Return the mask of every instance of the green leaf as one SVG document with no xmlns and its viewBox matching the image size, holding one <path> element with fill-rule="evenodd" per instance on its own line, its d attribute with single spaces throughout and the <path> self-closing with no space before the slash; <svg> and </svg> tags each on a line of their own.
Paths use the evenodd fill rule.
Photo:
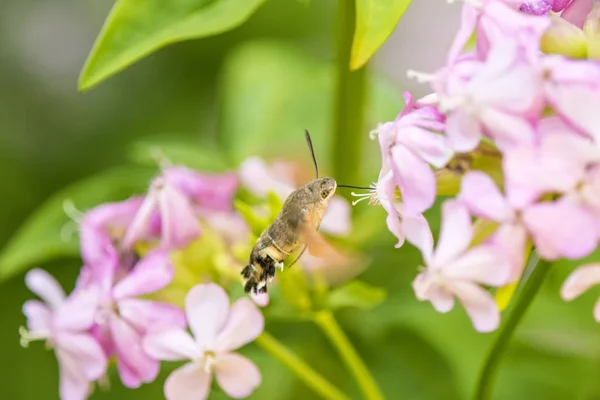
<svg viewBox="0 0 600 400">
<path fill-rule="evenodd" d="M 113 7 L 85 64 L 79 80 L 79 90 L 86 90 L 90 88 L 147 55 L 165 46 L 176 42 L 219 34 L 232 29 L 246 21 L 265 0 L 118 0 Z"/>
<path fill-rule="evenodd" d="M 134 194 L 145 190 L 154 172 L 152 169 L 128 168 L 123 167 L 110 170 L 75 183 L 67 187 L 55 194 L 37 209 L 24 223 L 9 241 L 0 254 L 0 282 L 5 280 L 34 265 L 64 256 L 77 256 L 79 252 L 79 244 L 76 237 L 68 238 L 62 237 L 61 232 L 69 223 L 73 225 L 72 230 L 76 232 L 76 226 L 65 213 L 63 207 L 65 200 L 71 200 L 78 209 L 85 210 L 104 202 L 122 200 Z"/>
<path fill-rule="evenodd" d="M 251 206 L 240 200 L 236 199 L 234 202 L 234 206 L 244 219 L 251 229 L 254 235 L 257 237 L 268 227 L 270 223 L 268 219 L 258 216 L 255 211 Z"/>
<path fill-rule="evenodd" d="M 329 295 L 329 305 L 333 310 L 346 307 L 357 307 L 363 309 L 370 309 L 375 307 L 385 300 L 387 295 L 385 290 L 381 288 L 375 287 L 361 281 L 355 280 L 331 291 Z"/>
<path fill-rule="evenodd" d="M 350 68 L 354 70 L 358 69 L 364 65 L 374 54 L 377 50 L 387 39 L 392 33 L 400 19 L 410 4 L 412 0 L 356 0 L 356 25 L 350 60 Z"/>
<path fill-rule="evenodd" d="M 269 210 L 271 215 L 271 218 L 274 220 L 277 216 L 281 210 L 283 206 L 283 203 L 281 199 L 274 192 L 270 191 L 269 190 L 267 197 Z"/>
</svg>

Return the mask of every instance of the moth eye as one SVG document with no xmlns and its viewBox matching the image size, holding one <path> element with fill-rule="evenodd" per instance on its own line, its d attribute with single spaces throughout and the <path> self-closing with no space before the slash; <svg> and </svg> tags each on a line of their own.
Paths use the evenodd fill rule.
<svg viewBox="0 0 600 400">
<path fill-rule="evenodd" d="M 321 197 L 324 199 L 328 196 L 329 192 L 329 190 L 324 190 L 322 191 L 321 192 Z"/>
</svg>

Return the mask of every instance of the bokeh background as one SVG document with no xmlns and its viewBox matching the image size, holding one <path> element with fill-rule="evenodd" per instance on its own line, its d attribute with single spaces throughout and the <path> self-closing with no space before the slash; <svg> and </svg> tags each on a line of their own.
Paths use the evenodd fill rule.
<svg viewBox="0 0 600 400">
<path fill-rule="evenodd" d="M 297 158 L 311 168 L 306 154 L 295 149 L 303 145 L 303 128 L 311 130 L 322 169 L 327 170 L 332 109 L 335 2 L 330 0 L 311 1 L 309 6 L 294 0 L 270 0 L 241 27 L 222 35 L 168 46 L 82 95 L 76 89 L 78 74 L 112 2 L 67 0 L 0 1 L 0 249 L 4 247 L 40 206 L 56 205 L 69 196 L 83 209 L 104 201 L 122 199 L 145 188 L 156 167 L 149 150 L 153 144 L 199 168 L 218 168 L 202 159 L 206 152 L 224 151 L 223 166 L 234 168 L 245 156 Z M 420 261 L 418 253 L 408 246 L 395 250 L 393 236 L 383 229 L 364 245 L 373 262 L 360 278 L 389 292 L 385 302 L 373 310 L 344 310 L 336 315 L 389 399 L 470 399 L 480 367 L 496 334 L 476 334 L 461 307 L 443 315 L 415 299 L 410 285 Z M 557 295 L 561 282 L 575 264 L 558 262 L 519 329 L 498 376 L 495 399 L 600 399 L 600 327 L 592 319 L 592 305 L 600 292 L 594 290 L 572 303 L 563 303 Z M 364 151 L 372 156 L 361 167 L 365 184 L 376 179 L 379 165 L 378 145 L 366 136 L 378 123 L 393 119 L 402 106 L 401 90 L 409 88 L 421 96 L 427 88 L 406 80 L 406 68 L 432 72 L 441 63 L 458 22 L 459 6 L 436 0 L 414 0 L 392 36 L 369 65 L 369 91 Z M 57 399 L 58 375 L 54 355 L 37 342 L 25 350 L 19 346 L 18 327 L 24 323 L 20 305 L 32 296 L 23 285 L 23 272 L 2 271 L 0 289 L 0 392 L 5 399 Z M 270 321 L 266 328 L 342 389 L 359 399 L 359 390 L 322 334 L 311 324 Z M 276 361 L 251 344 L 243 350 L 262 369 L 263 383 L 252 399 L 308 399 L 316 396 Z M 65 221 L 59 220 L 28 246 L 45 246 L 49 261 L 33 263 L 48 269 L 70 290 L 81 262 L 54 250 L 52 242 Z M 154 383 L 133 391 L 124 389 L 114 376 L 110 392 L 96 391 L 92 399 L 161 399 L 165 371 Z M 435 231 L 439 222 L 436 209 L 429 216 Z M 15 256 L 27 261 L 27 250 Z M 377 223 L 384 224 L 383 210 Z M 224 397 L 214 392 L 212 398 Z"/>
</svg>

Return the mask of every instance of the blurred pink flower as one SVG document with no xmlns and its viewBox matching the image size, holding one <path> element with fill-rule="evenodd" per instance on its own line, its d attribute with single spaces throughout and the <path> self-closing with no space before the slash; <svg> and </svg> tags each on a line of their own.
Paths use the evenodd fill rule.
<svg viewBox="0 0 600 400">
<path fill-rule="evenodd" d="M 453 307 L 455 297 L 462 303 L 476 330 L 483 332 L 495 330 L 499 325 L 500 313 L 492 296 L 479 285 L 500 286 L 506 284 L 510 276 L 511 270 L 510 262 L 502 250 L 492 244 L 486 243 L 472 248 L 468 248 L 473 236 L 471 219 L 466 207 L 454 200 L 447 200 L 442 206 L 442 223 L 439 240 L 435 253 L 432 247 L 422 249 L 423 258 L 427 266 L 424 272 L 420 273 L 413 282 L 414 291 L 419 300 L 429 300 L 438 312 L 449 312 Z"/>
<path fill-rule="evenodd" d="M 60 381 L 59 393 L 62 400 L 82 400 L 87 398 L 90 391 L 90 384 L 101 377 L 105 373 L 107 366 L 107 360 L 99 344 L 88 332 L 93 324 L 97 304 L 96 297 L 97 293 L 90 290 L 79 290 L 74 292 L 67 298 L 57 281 L 45 271 L 38 269 L 33 269 L 27 273 L 25 279 L 26 285 L 44 301 L 30 300 L 23 305 L 23 312 L 27 318 L 28 330 L 21 329 L 21 341 L 24 346 L 34 340 L 45 340 L 48 345 L 54 348 L 59 365 Z"/>
<path fill-rule="evenodd" d="M 546 15 L 552 8 L 552 0 L 526 0 L 520 5 L 519 10 L 528 14 L 535 15 Z"/>
<path fill-rule="evenodd" d="M 571 273 L 571 274 L 564 283 L 561 289 L 561 297 L 567 301 L 571 301 L 593 286 L 600 284 L 600 264 L 596 263 L 581 266 Z M 595 305 L 593 313 L 596 321 L 600 323 L 600 300 L 598 300 Z"/>
<path fill-rule="evenodd" d="M 159 370 L 159 363 L 147 355 L 142 349 L 141 342 L 144 335 L 155 330 L 170 328 L 181 328 L 185 326 L 185 316 L 179 308 L 170 304 L 137 298 L 155 292 L 170 284 L 173 277 L 173 266 L 165 251 L 154 250 L 141 259 L 129 273 L 119 279 L 114 275 L 104 278 L 103 281 L 112 282 L 112 286 L 102 288 L 95 320 L 97 324 L 94 331 L 97 337 L 101 342 L 107 355 L 115 355 L 117 359 L 117 366 L 121 380 L 126 387 L 136 388 L 143 382 L 150 382 L 154 380 Z"/>
<path fill-rule="evenodd" d="M 492 138 L 500 150 L 521 142 L 531 143 L 534 139 L 534 130 L 533 123 L 543 105 L 541 86 L 534 69 L 526 63 L 516 42 L 506 39 L 491 48 L 488 58 L 482 66 L 476 70 L 470 80 L 462 85 L 448 85 L 449 91 L 438 94 L 440 108 L 448 113 L 446 124 L 446 133 L 454 150 L 461 152 L 475 150 L 483 134 Z"/>
<path fill-rule="evenodd" d="M 279 162 L 269 166 L 263 160 L 258 157 L 249 157 L 241 165 L 238 172 L 241 183 L 252 193 L 257 196 L 264 197 L 271 191 L 283 200 L 287 198 L 291 192 L 297 188 L 300 183 L 296 179 L 294 175 L 294 166 L 290 163 Z M 330 200 L 322 222 L 320 228 L 322 231 L 335 236 L 343 236 L 349 234 L 351 227 L 350 204 L 340 196 L 334 195 Z"/>
<path fill-rule="evenodd" d="M 588 15 L 592 9 L 592 4 L 593 0 L 563 0 L 557 2 L 557 8 L 553 7 L 554 11 L 559 11 L 561 6 L 563 10 L 560 16 L 574 25 L 578 26 L 579 28 L 583 28 L 584 23 Z"/>
<path fill-rule="evenodd" d="M 176 187 L 163 177 L 159 177 L 154 180 L 144 201 L 125 237 L 125 247 L 131 249 L 136 241 L 147 240 L 151 237 L 153 217 L 158 214 L 160 220 L 154 220 L 155 226 L 159 231 L 157 235 L 160 239 L 161 248 L 168 249 L 184 247 L 201 234 L 200 224 L 189 199 Z"/>
<path fill-rule="evenodd" d="M 414 105 L 411 93 L 405 90 L 404 95 L 406 104 L 404 109 L 394 121 L 380 125 L 373 133 L 378 135 L 382 157 L 382 167 L 379 179 L 389 179 L 388 172 L 391 170 L 394 184 L 398 186 L 402 199 L 403 216 L 417 216 L 432 206 L 436 195 L 436 180 L 429 164 L 441 169 L 449 161 L 453 154 L 446 144 L 446 138 L 437 132 L 445 130 L 444 118 L 435 107 Z M 388 180 L 382 185 L 382 190 L 388 194 L 381 198 L 391 200 L 389 196 L 393 191 Z"/>
<path fill-rule="evenodd" d="M 243 398 L 249 396 L 261 381 L 260 371 L 250 360 L 232 351 L 254 340 L 264 329 L 264 318 L 254 303 L 248 297 L 237 300 L 231 307 L 226 292 L 218 285 L 212 283 L 197 285 L 190 290 L 186 298 L 186 314 L 194 339 L 184 329 L 170 329 L 149 334 L 144 341 L 144 350 L 156 359 L 173 361 L 184 360 L 192 361 L 175 370 L 165 381 L 164 393 L 168 400 L 204 399 L 208 397 L 213 371 L 219 385 L 227 395 L 233 398 Z"/>
<path fill-rule="evenodd" d="M 94 208 L 85 214 L 80 225 L 80 238 L 82 258 L 85 264 L 89 266 L 96 266 L 95 270 L 110 269 L 116 270 L 122 262 L 128 263 L 127 256 L 124 252 L 122 242 L 128 229 L 143 201 L 142 197 L 133 197 L 122 202 L 106 203 Z"/>
</svg>

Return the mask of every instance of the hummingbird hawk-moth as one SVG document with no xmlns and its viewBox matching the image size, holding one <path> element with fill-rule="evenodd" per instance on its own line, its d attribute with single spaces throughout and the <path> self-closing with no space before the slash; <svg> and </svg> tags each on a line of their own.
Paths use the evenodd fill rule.
<svg viewBox="0 0 600 400">
<path fill-rule="evenodd" d="M 266 293 L 268 281 L 274 277 L 277 268 L 283 270 L 283 262 L 293 253 L 303 245 L 303 249 L 290 266 L 298 260 L 307 248 L 310 254 L 317 257 L 338 257 L 339 255 L 320 234 L 318 230 L 330 200 L 338 187 L 355 187 L 347 185 L 338 185 L 334 179 L 328 177 L 318 178 L 318 167 L 309 132 L 305 130 L 305 135 L 315 168 L 316 179 L 293 191 L 286 199 L 280 212 L 273 223 L 261 234 L 250 254 L 249 263 L 241 272 L 245 282 L 244 289 L 246 293 Z"/>
</svg>

